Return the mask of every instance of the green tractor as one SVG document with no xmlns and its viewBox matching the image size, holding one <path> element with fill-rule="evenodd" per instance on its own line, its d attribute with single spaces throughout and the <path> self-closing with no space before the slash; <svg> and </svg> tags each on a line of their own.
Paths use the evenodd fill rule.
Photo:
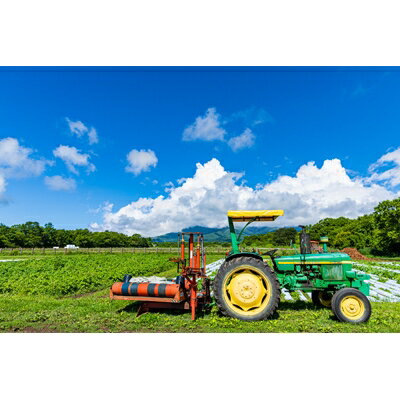
<svg viewBox="0 0 400 400">
<path fill-rule="evenodd" d="M 271 317 L 279 306 L 281 289 L 285 287 L 289 292 L 299 290 L 310 293 L 313 301 L 318 306 L 331 308 L 336 316 L 340 321 L 352 323 L 360 323 L 368 321 L 371 314 L 371 305 L 367 297 L 369 293 L 369 284 L 365 283 L 370 277 L 352 270 L 352 260 L 347 254 L 328 252 L 327 245 L 328 238 L 324 237 L 320 240 L 323 247 L 320 253 L 311 253 L 310 238 L 303 226 L 300 235 L 300 254 L 281 256 L 275 256 L 277 249 L 261 254 L 257 252 L 243 252 L 239 250 L 240 238 L 245 228 L 254 221 L 273 221 L 284 214 L 283 210 L 262 210 L 260 211 L 228 211 L 228 219 L 232 245 L 232 249 L 221 266 L 214 280 L 213 289 L 217 305 L 223 314 L 227 316 L 247 321 L 263 320 Z M 248 222 L 237 236 L 234 226 L 234 222 Z M 270 264 L 263 258 L 264 254 L 270 258 Z"/>
</svg>

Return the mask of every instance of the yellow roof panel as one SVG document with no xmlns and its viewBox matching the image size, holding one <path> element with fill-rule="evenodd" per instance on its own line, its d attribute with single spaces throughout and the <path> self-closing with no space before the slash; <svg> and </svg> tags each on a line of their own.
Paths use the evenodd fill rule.
<svg viewBox="0 0 400 400">
<path fill-rule="evenodd" d="M 227 216 L 231 218 L 235 221 L 243 221 L 243 222 L 252 220 L 259 221 L 274 221 L 277 217 L 285 215 L 283 210 L 236 210 L 238 211 L 228 210 Z"/>
</svg>

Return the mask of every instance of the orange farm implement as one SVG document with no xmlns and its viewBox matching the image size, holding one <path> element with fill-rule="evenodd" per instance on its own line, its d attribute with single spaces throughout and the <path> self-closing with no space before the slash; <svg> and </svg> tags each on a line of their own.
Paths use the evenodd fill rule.
<svg viewBox="0 0 400 400">
<path fill-rule="evenodd" d="M 183 232 L 179 234 L 180 238 L 180 253 L 178 258 L 169 259 L 177 264 L 178 275 L 172 283 L 154 283 L 148 282 L 144 283 L 130 282 L 132 276 L 126 274 L 123 281 L 114 283 L 110 291 L 110 298 L 116 300 L 140 301 L 141 302 L 138 312 L 138 316 L 153 309 L 159 309 L 164 308 L 190 310 L 193 321 L 196 315 L 196 311 L 198 307 L 204 307 L 211 303 L 210 288 L 210 281 L 206 274 L 206 259 L 203 234 L 198 232 Z M 186 244 L 185 237 L 188 237 L 188 247 L 186 255 Z"/>
</svg>

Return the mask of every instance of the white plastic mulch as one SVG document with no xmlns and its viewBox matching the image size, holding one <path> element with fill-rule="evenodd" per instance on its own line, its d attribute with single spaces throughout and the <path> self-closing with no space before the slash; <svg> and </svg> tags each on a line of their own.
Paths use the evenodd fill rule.
<svg viewBox="0 0 400 400">
<path fill-rule="evenodd" d="M 172 281 L 167 279 L 167 278 L 155 276 L 151 276 L 149 277 L 134 277 L 130 279 L 130 282 L 133 283 L 142 283 L 146 282 L 157 283 L 173 283 Z"/>
</svg>

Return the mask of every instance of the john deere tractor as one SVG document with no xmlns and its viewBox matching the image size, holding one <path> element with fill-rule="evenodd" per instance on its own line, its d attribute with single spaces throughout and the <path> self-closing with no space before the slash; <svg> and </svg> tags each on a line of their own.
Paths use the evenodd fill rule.
<svg viewBox="0 0 400 400">
<path fill-rule="evenodd" d="M 320 240 L 322 246 L 319 253 L 311 253 L 310 238 L 303 226 L 300 235 L 300 253 L 286 256 L 275 256 L 277 249 L 272 250 L 262 254 L 256 251 L 246 252 L 239 250 L 240 238 L 245 228 L 251 223 L 257 221 L 273 221 L 284 214 L 283 210 L 262 210 L 260 211 L 228 211 L 228 220 L 232 245 L 232 249 L 221 266 L 214 280 L 213 289 L 217 305 L 224 315 L 247 321 L 254 321 L 266 319 L 272 316 L 279 305 L 281 289 L 286 288 L 289 292 L 299 290 L 310 293 L 314 304 L 323 307 L 330 307 L 340 321 L 352 323 L 360 323 L 368 321 L 371 314 L 371 305 L 367 297 L 369 293 L 369 284 L 363 281 L 370 279 L 369 275 L 358 273 L 352 269 L 352 262 L 349 256 L 343 253 L 328 252 L 327 244 L 328 238 L 324 237 Z M 233 222 L 248 222 L 237 236 Z M 267 260 L 262 256 L 269 256 Z"/>
</svg>

